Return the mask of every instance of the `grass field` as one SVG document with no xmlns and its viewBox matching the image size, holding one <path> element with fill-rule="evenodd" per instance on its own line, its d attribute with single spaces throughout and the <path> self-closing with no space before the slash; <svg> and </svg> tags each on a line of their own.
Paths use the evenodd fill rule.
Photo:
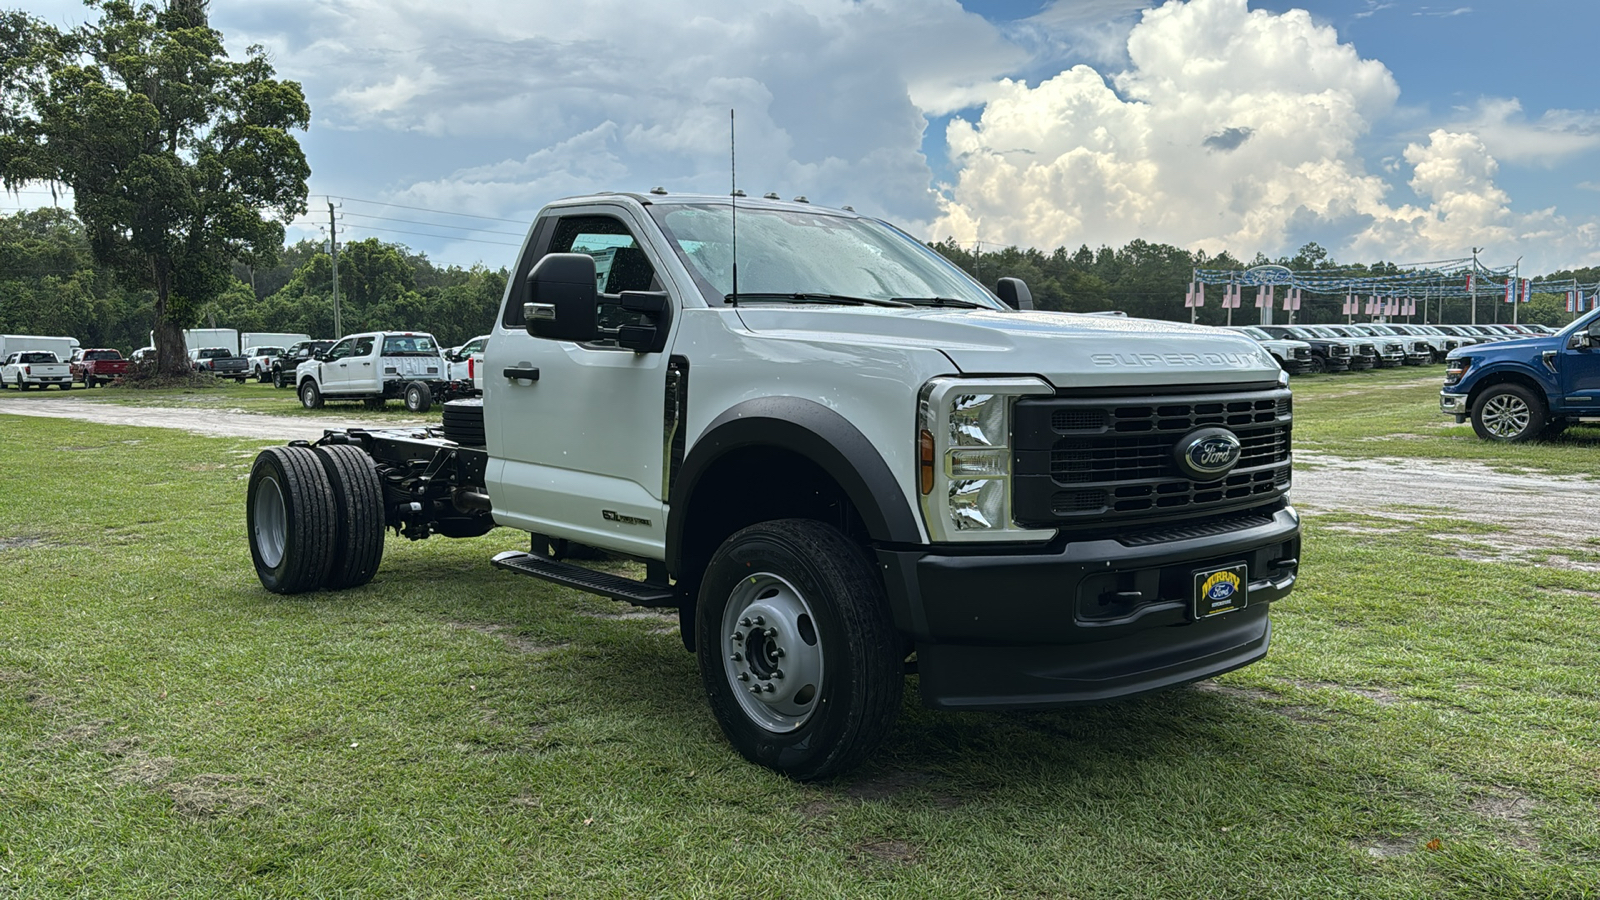
<svg viewBox="0 0 1600 900">
<path fill-rule="evenodd" d="M 1600 575 L 1566 569 L 1455 560 L 1428 520 L 1353 535 L 1360 509 L 1309 518 L 1301 587 L 1275 610 L 1275 647 L 1266 661 L 1211 683 L 1105 706 L 1036 714 L 945 714 L 920 709 L 912 691 L 891 741 L 867 768 L 830 784 L 800 785 L 745 763 L 722 740 L 670 619 L 492 570 L 486 558 L 521 541 L 509 531 L 467 541 L 390 542 L 378 579 L 360 590 L 287 599 L 264 593 L 253 576 L 243 533 L 244 478 L 258 443 L 0 415 L 0 895 L 6 897 L 646 897 L 1600 897 L 1600 681 L 1595 672 Z M 1599 441 L 1592 430 L 1520 449 L 1483 444 L 1436 412 L 1436 369 L 1297 380 L 1297 445 L 1338 455 L 1471 459 L 1509 468 L 1584 473 Z M 251 384 L 215 393 L 254 391 L 290 413 L 290 394 Z"/>
</svg>

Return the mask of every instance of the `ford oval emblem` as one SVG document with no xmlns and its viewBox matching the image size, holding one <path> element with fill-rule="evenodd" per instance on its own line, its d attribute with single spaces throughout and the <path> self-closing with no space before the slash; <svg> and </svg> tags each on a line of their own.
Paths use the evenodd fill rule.
<svg viewBox="0 0 1600 900">
<path fill-rule="evenodd" d="M 1210 427 L 1195 430 L 1184 436 L 1175 447 L 1175 461 L 1180 471 L 1191 480 L 1202 482 L 1214 481 L 1223 477 L 1237 464 L 1243 447 L 1237 436 L 1226 428 Z"/>
</svg>

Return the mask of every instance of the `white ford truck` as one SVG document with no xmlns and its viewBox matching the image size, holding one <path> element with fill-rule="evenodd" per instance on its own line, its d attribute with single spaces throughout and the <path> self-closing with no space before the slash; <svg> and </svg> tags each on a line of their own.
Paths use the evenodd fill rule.
<svg viewBox="0 0 1600 900">
<path fill-rule="evenodd" d="M 361 400 L 368 408 L 381 409 L 390 399 L 403 398 L 405 407 L 412 412 L 425 412 L 431 408 L 436 393 L 443 393 L 448 384 L 446 363 L 432 334 L 412 332 L 373 332 L 348 336 L 298 366 L 295 372 L 298 394 L 303 406 L 309 409 L 321 408 L 325 400 Z"/>
<path fill-rule="evenodd" d="M 387 527 L 408 538 L 483 535 L 496 526 L 532 535 L 492 559 L 500 569 L 635 603 L 677 609 L 684 646 L 696 653 L 709 705 L 731 744 L 749 759 L 801 779 L 825 777 L 862 761 L 890 730 L 910 671 L 926 704 L 948 710 L 1049 707 L 1117 698 L 1204 679 L 1262 659 L 1270 641 L 1269 606 L 1292 591 L 1300 552 L 1299 518 L 1290 504 L 1292 402 L 1285 371 L 1250 337 L 1169 322 L 1033 311 L 1025 284 L 1002 278 L 993 294 L 906 233 L 866 216 L 799 203 L 738 200 L 736 233 L 730 198 L 652 193 L 576 197 L 546 206 L 529 232 L 486 349 L 483 399 L 445 403 L 442 428 L 330 431 L 316 443 L 269 448 L 256 459 L 247 490 L 247 529 L 255 570 L 267 590 L 286 593 L 364 585 L 378 568 Z M 636 579 L 582 566 L 582 546 L 640 562 Z"/>
<path fill-rule="evenodd" d="M 13 386 L 24 391 L 34 387 L 43 389 L 55 384 L 60 390 L 71 390 L 72 382 L 68 363 L 62 362 L 53 351 L 26 350 L 9 354 L 0 365 L 0 386 Z"/>
</svg>

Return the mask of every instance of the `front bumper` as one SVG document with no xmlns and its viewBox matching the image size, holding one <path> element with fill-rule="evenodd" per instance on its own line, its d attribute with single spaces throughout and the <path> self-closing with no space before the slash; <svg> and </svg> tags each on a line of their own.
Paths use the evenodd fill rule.
<svg viewBox="0 0 1600 900">
<path fill-rule="evenodd" d="M 1459 394 L 1441 391 L 1440 398 L 1440 408 L 1442 413 L 1454 416 L 1457 423 L 1463 422 L 1470 412 L 1469 394 Z"/>
<path fill-rule="evenodd" d="M 1291 375 L 1298 375 L 1305 374 L 1311 370 L 1311 363 L 1309 359 L 1304 359 L 1293 358 L 1279 360 L 1281 368 L 1282 368 Z"/>
<path fill-rule="evenodd" d="M 1268 604 L 1289 594 L 1296 579 L 1300 546 L 1298 514 L 1287 505 L 1223 526 L 1180 526 L 1134 539 L 1060 540 L 1047 546 L 961 554 L 946 550 L 878 550 L 897 624 L 915 642 L 923 702 L 937 708 L 960 709 L 1045 707 L 1109 700 L 1211 677 L 1254 662 L 1266 654 L 1270 636 Z M 1213 618 L 1192 621 L 1190 609 L 1195 572 L 1241 563 L 1248 565 L 1248 607 Z"/>
</svg>

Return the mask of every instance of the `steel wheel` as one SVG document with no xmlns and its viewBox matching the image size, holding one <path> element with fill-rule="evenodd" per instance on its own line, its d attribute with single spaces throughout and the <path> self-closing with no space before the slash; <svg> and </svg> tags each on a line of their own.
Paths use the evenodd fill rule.
<svg viewBox="0 0 1600 900">
<path fill-rule="evenodd" d="M 791 583 L 775 574 L 763 572 L 742 580 L 732 592 L 722 615 L 724 673 L 741 708 L 753 722 L 774 733 L 790 732 L 804 724 L 814 712 L 825 674 L 824 652 L 818 636 L 815 617 L 803 594 Z"/>
<path fill-rule="evenodd" d="M 260 479 L 255 490 L 254 505 L 255 515 L 252 523 L 255 545 L 264 564 L 269 568 L 277 568 L 282 561 L 287 538 L 287 519 L 286 508 L 281 489 L 275 477 L 268 476 Z"/>
</svg>

